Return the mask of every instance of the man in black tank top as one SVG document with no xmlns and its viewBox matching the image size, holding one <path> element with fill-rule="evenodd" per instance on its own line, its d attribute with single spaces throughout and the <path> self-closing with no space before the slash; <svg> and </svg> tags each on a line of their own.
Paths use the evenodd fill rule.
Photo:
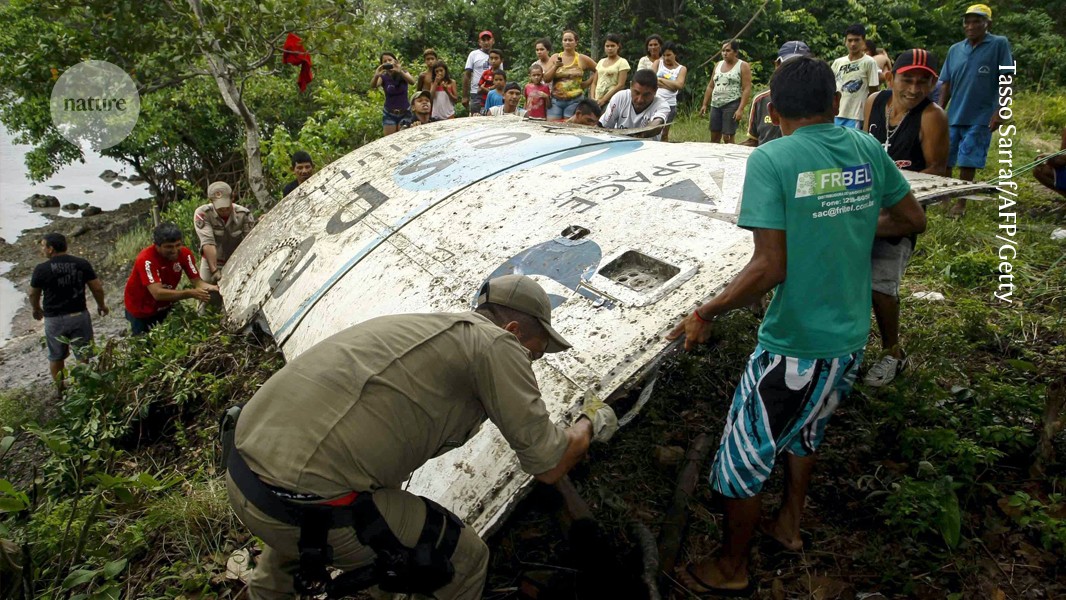
<svg viewBox="0 0 1066 600">
<path fill-rule="evenodd" d="M 947 176 L 949 141 L 946 112 L 928 98 L 937 81 L 937 62 L 933 55 L 922 49 L 911 49 L 899 55 L 893 68 L 888 89 L 871 95 L 867 100 L 864 117 L 865 129 L 880 141 L 900 169 Z M 872 271 L 873 307 L 882 340 L 883 356 L 869 370 L 863 380 L 866 385 L 876 387 L 888 385 L 908 362 L 899 342 L 900 317 L 898 296 L 900 280 L 914 248 L 916 237 L 904 238 L 876 238 L 872 253 Z"/>
</svg>

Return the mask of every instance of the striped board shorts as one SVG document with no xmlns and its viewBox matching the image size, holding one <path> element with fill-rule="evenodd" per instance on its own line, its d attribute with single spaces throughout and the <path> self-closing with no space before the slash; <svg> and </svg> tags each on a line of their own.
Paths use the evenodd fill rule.
<svg viewBox="0 0 1066 600">
<path fill-rule="evenodd" d="M 805 457 L 816 451 L 822 440 L 828 420 L 842 399 L 850 392 L 863 358 L 863 351 L 829 359 L 802 359 L 771 353 L 759 344 L 750 357 L 734 397 L 718 451 L 711 469 L 710 480 L 711 487 L 728 498 L 746 498 L 758 494 L 773 469 L 775 458 L 781 451 Z"/>
</svg>

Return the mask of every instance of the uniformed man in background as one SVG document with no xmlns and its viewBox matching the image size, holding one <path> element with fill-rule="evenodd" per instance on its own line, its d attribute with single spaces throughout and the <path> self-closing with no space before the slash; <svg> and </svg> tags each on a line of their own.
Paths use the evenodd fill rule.
<svg viewBox="0 0 1066 600">
<path fill-rule="evenodd" d="M 232 198 L 233 194 L 231 187 L 225 182 L 217 181 L 208 186 L 207 192 L 209 203 L 199 206 L 194 213 L 194 228 L 199 239 L 201 256 L 199 268 L 201 276 L 206 283 L 218 284 L 221 280 L 225 263 L 255 224 L 254 216 L 249 209 L 233 202 Z M 211 305 L 221 309 L 220 298 L 213 295 Z"/>
<path fill-rule="evenodd" d="M 228 457 L 227 493 L 238 518 L 267 545 L 248 583 L 251 599 L 290 597 L 323 591 L 313 583 L 335 586 L 344 580 L 328 580 L 324 563 L 383 590 L 431 596 L 439 600 L 480 598 L 487 571 L 488 548 L 478 535 L 444 508 L 401 489 L 405 479 L 430 459 L 466 443 L 488 417 L 517 454 L 522 469 L 544 483 L 555 483 L 582 459 L 591 440 L 606 441 L 618 427 L 612 408 L 588 395 L 581 414 L 568 428 L 550 422 L 531 364 L 545 353 L 565 351 L 571 345 L 550 325 L 551 306 L 545 291 L 527 276 L 509 275 L 489 280 L 480 291 L 477 308 L 470 312 L 383 316 L 355 325 L 313 346 L 271 377 L 242 410 Z"/>
</svg>

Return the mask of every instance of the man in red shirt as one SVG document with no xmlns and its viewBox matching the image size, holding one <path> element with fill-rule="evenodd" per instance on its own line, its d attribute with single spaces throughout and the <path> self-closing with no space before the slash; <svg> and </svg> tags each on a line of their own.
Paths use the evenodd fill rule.
<svg viewBox="0 0 1066 600">
<path fill-rule="evenodd" d="M 132 333 L 138 335 L 146 333 L 167 316 L 173 302 L 189 298 L 205 302 L 209 301 L 211 291 L 218 291 L 217 287 L 202 280 L 196 266 L 196 259 L 192 252 L 184 246 L 180 229 L 174 223 L 161 223 L 153 232 L 153 245 L 142 250 L 137 256 L 130 276 L 125 286 L 124 299 L 127 320 L 131 323 Z M 191 289 L 177 290 L 183 270 L 194 285 Z"/>
</svg>

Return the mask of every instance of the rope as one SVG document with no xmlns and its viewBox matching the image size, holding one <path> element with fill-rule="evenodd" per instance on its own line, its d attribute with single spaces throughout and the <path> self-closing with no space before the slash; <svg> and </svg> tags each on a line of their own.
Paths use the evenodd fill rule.
<svg viewBox="0 0 1066 600">
<path fill-rule="evenodd" d="M 730 42 L 734 41 L 739 38 L 765 9 L 769 1 L 770 0 L 764 0 L 764 2 L 761 6 L 741 30 L 728 40 Z M 699 69 L 716 59 L 721 53 L 721 48 L 717 52 L 708 59 L 695 68 Z"/>
<path fill-rule="evenodd" d="M 1005 176 L 1001 177 L 998 176 L 981 183 L 992 185 L 996 185 L 999 181 L 1011 178 L 1017 175 L 1021 175 L 1054 158 L 1059 156 L 1066 155 L 1066 148 L 1054 153 L 1033 161 L 1013 170 L 1010 177 Z"/>
</svg>

